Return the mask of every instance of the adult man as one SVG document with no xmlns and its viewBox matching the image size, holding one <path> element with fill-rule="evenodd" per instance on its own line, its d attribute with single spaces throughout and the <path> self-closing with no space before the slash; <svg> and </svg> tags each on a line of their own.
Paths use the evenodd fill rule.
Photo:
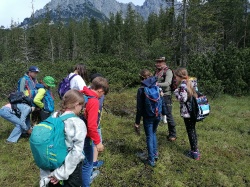
<svg viewBox="0 0 250 187">
<path fill-rule="evenodd" d="M 36 78 L 39 72 L 39 70 L 37 66 L 30 66 L 27 73 L 25 73 L 25 75 L 19 79 L 18 84 L 17 91 L 23 92 L 26 96 L 28 96 L 33 100 L 36 94 L 37 94 L 37 90 L 36 85 L 38 82 Z M 39 115 L 40 115 L 39 110 L 34 110 L 32 114 L 32 123 L 33 125 L 37 123 L 38 122 L 37 119 Z M 30 119 L 30 116 L 27 116 L 27 119 Z M 35 104 L 32 105 L 35 106 Z"/>
<path fill-rule="evenodd" d="M 36 88 L 37 80 L 36 78 L 39 72 L 39 71 L 38 67 L 34 66 L 31 66 L 28 71 L 23 77 L 19 79 L 18 83 L 18 87 L 17 90 L 24 93 L 27 96 L 31 96 L 29 97 L 34 98 L 37 89 Z"/>
<path fill-rule="evenodd" d="M 169 134 L 167 137 L 169 141 L 175 141 L 176 139 L 176 132 L 175 123 L 172 114 L 172 103 L 171 90 L 170 86 L 172 81 L 173 75 L 172 70 L 168 68 L 166 64 L 165 57 L 160 57 L 156 59 L 156 63 L 155 64 L 156 68 L 155 75 L 158 79 L 158 84 L 162 89 L 163 93 L 163 97 L 166 105 L 166 112 L 168 127 Z"/>
</svg>

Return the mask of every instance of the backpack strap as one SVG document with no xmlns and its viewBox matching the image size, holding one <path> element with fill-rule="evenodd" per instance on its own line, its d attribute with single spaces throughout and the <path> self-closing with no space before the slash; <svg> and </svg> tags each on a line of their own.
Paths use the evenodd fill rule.
<svg viewBox="0 0 250 187">
<path fill-rule="evenodd" d="M 78 74 L 76 74 L 72 75 L 69 79 L 69 83 L 74 77 Z M 68 75 L 68 77 L 69 77 L 69 76 Z"/>
<path fill-rule="evenodd" d="M 71 114 L 67 114 L 60 116 L 61 120 L 64 121 L 68 119 L 69 118 L 74 117 L 78 117 L 74 114 L 70 113 Z"/>
</svg>

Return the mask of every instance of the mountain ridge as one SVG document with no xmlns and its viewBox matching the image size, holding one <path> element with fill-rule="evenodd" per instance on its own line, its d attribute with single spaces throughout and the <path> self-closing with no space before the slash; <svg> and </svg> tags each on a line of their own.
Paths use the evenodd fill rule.
<svg viewBox="0 0 250 187">
<path fill-rule="evenodd" d="M 73 20 L 79 21 L 85 18 L 85 17 L 89 18 L 93 17 L 99 20 L 104 21 L 109 19 L 110 13 L 116 14 L 118 12 L 122 12 L 122 16 L 125 17 L 127 11 L 128 5 L 145 19 L 147 19 L 150 13 L 159 13 L 161 8 L 165 9 L 171 5 L 164 0 L 145 0 L 142 6 L 132 4 L 132 2 L 128 3 L 121 3 L 114 0 L 52 0 L 41 9 L 35 11 L 34 15 L 34 19 L 37 20 L 44 18 L 50 13 L 51 20 L 54 22 L 59 20 L 66 21 L 70 19 L 75 19 Z M 25 18 L 21 25 L 22 26 L 29 25 L 31 22 L 31 18 Z M 175 0 L 176 5 L 177 4 L 177 0 Z"/>
</svg>

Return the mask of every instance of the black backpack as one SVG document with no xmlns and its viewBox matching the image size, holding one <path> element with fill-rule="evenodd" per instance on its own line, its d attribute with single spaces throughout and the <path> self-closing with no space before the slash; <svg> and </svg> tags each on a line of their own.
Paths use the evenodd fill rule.
<svg viewBox="0 0 250 187">
<path fill-rule="evenodd" d="M 11 105 L 12 110 L 15 112 L 16 116 L 20 118 L 21 114 L 21 111 L 17 108 L 17 104 L 24 103 L 30 106 L 32 106 L 32 99 L 30 97 L 26 96 L 25 96 L 23 92 L 13 92 L 9 94 L 8 98 L 9 102 Z"/>
</svg>

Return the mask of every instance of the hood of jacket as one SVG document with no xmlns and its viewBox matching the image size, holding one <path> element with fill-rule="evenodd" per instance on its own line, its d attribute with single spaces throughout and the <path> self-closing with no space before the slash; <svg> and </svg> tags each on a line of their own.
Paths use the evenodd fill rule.
<svg viewBox="0 0 250 187">
<path fill-rule="evenodd" d="M 36 85 L 36 89 L 43 88 L 44 88 L 46 87 L 42 84 L 38 83 Z"/>
<path fill-rule="evenodd" d="M 153 76 L 150 77 L 142 81 L 141 84 L 144 86 L 150 87 L 155 86 L 157 81 L 157 77 Z"/>
</svg>

